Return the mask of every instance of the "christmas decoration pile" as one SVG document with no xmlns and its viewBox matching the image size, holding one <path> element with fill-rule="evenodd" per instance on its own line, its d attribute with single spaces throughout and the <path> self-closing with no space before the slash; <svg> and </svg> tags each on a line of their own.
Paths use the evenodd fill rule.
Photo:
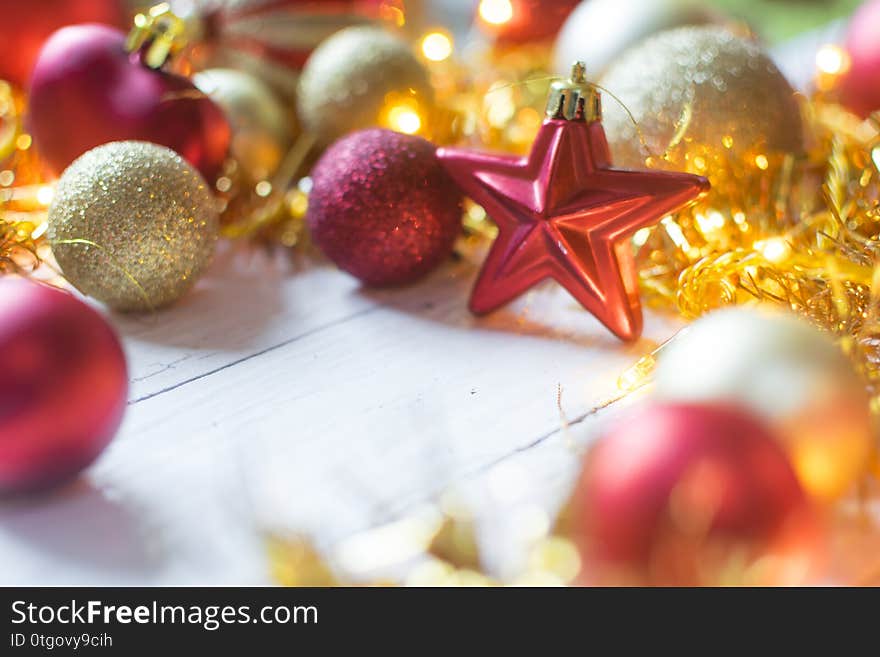
<svg viewBox="0 0 880 657">
<path fill-rule="evenodd" d="M 181 18 L 164 3 L 136 16 L 129 34 L 120 30 L 122 9 L 116 2 L 70 3 L 43 16 L 0 5 L 22 27 L 6 43 L 0 104 L 0 274 L 24 274 L 57 265 L 69 285 L 118 311 L 155 311 L 180 299 L 198 282 L 220 236 L 293 247 L 311 243 L 340 268 L 372 287 L 413 284 L 450 259 L 460 236 L 487 248 L 468 306 L 477 315 L 495 311 L 544 280 L 555 280 L 619 339 L 632 342 L 642 334 L 642 303 L 697 321 L 621 376 L 622 396 L 656 378 L 655 397 L 604 436 L 589 453 L 566 513 L 544 547 L 565 556 L 559 582 L 589 584 L 803 584 L 834 580 L 826 527 L 845 501 L 865 489 L 878 460 L 873 410 L 880 408 L 880 278 L 876 263 L 880 241 L 880 62 L 875 36 L 880 26 L 880 1 L 867 2 L 855 16 L 844 47 L 823 51 L 814 97 L 798 96 L 757 39 L 694 2 L 614 3 L 602 1 L 541 3 L 524 0 L 484 0 L 476 5 L 477 39 L 464 54 L 444 28 L 415 34 L 407 2 L 217 1 Z M 120 423 L 125 399 L 125 363 L 117 339 L 99 315 L 69 294 L 13 278 L 0 281 L 0 336 L 0 494 L 58 485 L 88 465 L 108 443 Z M 466 558 L 441 546 L 439 529 L 431 549 L 443 558 L 443 582 L 496 583 L 478 568 L 472 541 Z M 292 583 L 337 581 L 314 552 L 275 541 L 274 553 L 297 552 L 314 576 L 284 578 Z M 601 78 L 591 81 L 582 62 L 551 83 L 550 42 L 559 32 L 556 69 L 585 53 Z M 598 38 L 610 7 L 637 17 Z M 787 316 L 724 307 L 759 304 L 790 312 Z M 247 27 L 273 17 L 272 36 Z M 33 62 L 29 76 L 10 62 Z"/>
</svg>

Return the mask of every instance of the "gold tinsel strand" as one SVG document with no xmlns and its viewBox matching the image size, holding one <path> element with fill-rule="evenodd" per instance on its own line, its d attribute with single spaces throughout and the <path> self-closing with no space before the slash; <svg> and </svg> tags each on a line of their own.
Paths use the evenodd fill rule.
<svg viewBox="0 0 880 657">
<path fill-rule="evenodd" d="M 25 97 L 4 81 L 0 81 L 0 239 L 0 274 L 16 273 L 20 275 L 29 274 L 41 264 L 40 249 L 44 243 L 45 221 L 45 209 L 51 197 L 51 187 L 40 185 L 41 179 L 38 160 L 34 152 L 31 136 L 24 132 L 21 119 L 25 104 Z"/>
<path fill-rule="evenodd" d="M 880 382 L 880 316 L 878 310 L 880 271 L 876 262 L 880 238 L 880 125 L 877 115 L 863 124 L 833 105 L 817 103 L 806 107 L 807 131 L 811 147 L 806 157 L 798 161 L 786 155 L 756 155 L 739 162 L 719 162 L 724 153 L 700 153 L 714 163 L 715 193 L 704 204 L 668 218 L 651 233 L 642 235 L 638 258 L 642 288 L 652 306 L 674 309 L 690 320 L 722 306 L 761 302 L 784 306 L 837 336 L 872 388 Z"/>
</svg>

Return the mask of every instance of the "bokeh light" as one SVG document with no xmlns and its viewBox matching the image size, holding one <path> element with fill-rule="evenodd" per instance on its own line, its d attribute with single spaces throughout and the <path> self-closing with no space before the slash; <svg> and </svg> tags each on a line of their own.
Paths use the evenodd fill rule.
<svg viewBox="0 0 880 657">
<path fill-rule="evenodd" d="M 825 45 L 816 53 L 816 65 L 820 73 L 831 75 L 838 75 L 847 71 L 850 65 L 849 56 L 841 47 L 834 45 Z"/>
<path fill-rule="evenodd" d="M 387 123 L 390 128 L 398 132 L 409 134 L 415 134 L 421 129 L 422 125 L 421 118 L 416 110 L 406 105 L 395 105 L 388 110 L 387 117 Z"/>
<path fill-rule="evenodd" d="M 510 0 L 482 0 L 479 6 L 479 13 L 481 18 L 486 22 L 493 25 L 502 25 L 509 22 L 513 17 L 514 11 Z"/>
<path fill-rule="evenodd" d="M 428 33 L 422 40 L 421 49 L 423 54 L 428 60 L 438 62 L 443 61 L 449 58 L 453 51 L 453 43 L 452 39 L 448 34 L 437 31 Z"/>
</svg>

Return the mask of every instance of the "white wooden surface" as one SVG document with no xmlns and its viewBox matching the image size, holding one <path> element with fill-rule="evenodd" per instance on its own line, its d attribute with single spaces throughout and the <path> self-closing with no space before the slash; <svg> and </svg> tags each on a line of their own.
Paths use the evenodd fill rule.
<svg viewBox="0 0 880 657">
<path fill-rule="evenodd" d="M 76 484 L 47 497 L 0 504 L 0 584 L 259 584 L 268 582 L 260 529 L 273 528 L 306 531 L 325 550 L 356 532 L 402 516 L 452 486 L 468 490 L 476 510 L 482 507 L 486 542 L 501 542 L 503 520 L 484 482 L 507 479 L 515 483 L 516 502 L 555 507 L 568 485 L 579 456 L 572 445 L 586 441 L 605 412 L 591 415 L 592 407 L 613 392 L 619 372 L 675 329 L 670 321 L 649 316 L 643 342 L 623 347 L 561 290 L 551 284 L 504 311 L 483 319 L 472 318 L 464 306 L 477 269 L 468 262 L 450 263 L 428 280 L 404 289 L 372 291 L 328 265 L 240 246 L 220 254 L 211 272 L 183 303 L 151 317 L 109 316 L 124 338 L 130 365 L 130 402 L 122 430 L 107 452 Z M 565 418 L 574 425 L 567 431 L 556 401 L 560 385 Z"/>
</svg>

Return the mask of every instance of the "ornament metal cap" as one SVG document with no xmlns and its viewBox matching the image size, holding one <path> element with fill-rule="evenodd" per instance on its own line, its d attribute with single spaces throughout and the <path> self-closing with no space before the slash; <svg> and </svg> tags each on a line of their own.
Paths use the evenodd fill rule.
<svg viewBox="0 0 880 657">
<path fill-rule="evenodd" d="M 125 46 L 126 50 L 131 53 L 143 50 L 142 57 L 143 63 L 150 68 L 155 69 L 161 68 L 169 58 L 181 51 L 186 44 L 186 37 L 187 27 L 185 21 L 172 12 L 169 4 L 164 2 L 154 6 L 145 13 L 138 13 L 133 20 L 134 25 L 127 38 Z"/>
<path fill-rule="evenodd" d="M 586 64 L 581 61 L 576 61 L 572 66 L 570 77 L 565 80 L 554 81 L 551 85 L 546 110 L 546 115 L 549 119 L 592 122 L 600 121 L 602 117 L 601 97 L 594 85 L 586 80 Z"/>
</svg>

